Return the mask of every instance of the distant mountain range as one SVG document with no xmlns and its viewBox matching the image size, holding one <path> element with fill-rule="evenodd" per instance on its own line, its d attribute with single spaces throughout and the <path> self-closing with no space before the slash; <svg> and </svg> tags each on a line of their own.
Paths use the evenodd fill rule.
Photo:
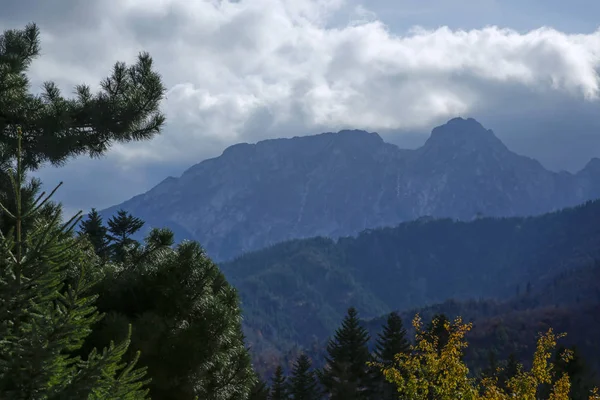
<svg viewBox="0 0 600 400">
<path fill-rule="evenodd" d="M 175 232 L 176 240 L 193 239 L 200 242 L 212 258 L 221 261 L 286 240 L 318 236 L 335 238 L 355 234 L 365 229 L 388 226 L 425 216 L 470 220 L 482 216 L 521 216 L 536 215 L 582 203 L 600 196 L 600 158 L 592 160 L 577 174 L 548 172 L 538 161 L 511 152 L 495 135 L 473 119 L 455 118 L 433 130 L 427 142 L 417 150 L 405 150 L 384 142 L 378 134 L 352 130 L 286 139 L 265 140 L 254 144 L 237 144 L 226 149 L 221 156 L 195 164 L 178 178 L 169 177 L 147 192 L 101 212 L 106 218 L 122 208 L 147 221 L 146 227 L 169 227 Z"/>
</svg>

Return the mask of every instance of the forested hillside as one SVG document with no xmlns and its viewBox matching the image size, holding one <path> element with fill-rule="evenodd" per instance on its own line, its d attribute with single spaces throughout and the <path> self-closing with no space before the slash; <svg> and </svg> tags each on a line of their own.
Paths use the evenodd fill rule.
<svg viewBox="0 0 600 400">
<path fill-rule="evenodd" d="M 313 340 L 320 340 L 328 335 L 350 305 L 355 305 L 366 319 L 394 310 L 405 310 L 442 302 L 448 299 L 462 300 L 483 298 L 507 299 L 517 294 L 539 289 L 555 281 L 560 273 L 588 265 L 600 252 L 600 200 L 538 217 L 497 219 L 483 218 L 470 222 L 424 219 L 401 224 L 397 227 L 366 231 L 355 237 L 334 240 L 322 238 L 286 242 L 258 252 L 248 254 L 221 266 L 226 276 L 239 291 L 244 309 L 246 332 L 254 345 L 274 343 L 280 348 L 296 343 L 308 344 Z M 573 297 L 577 291 L 574 287 L 568 294 Z"/>
<path fill-rule="evenodd" d="M 529 290 L 525 287 L 517 294 L 506 300 L 476 299 L 458 301 L 454 299 L 426 307 L 409 310 L 402 310 L 400 314 L 406 326 L 410 329 L 410 322 L 417 312 L 426 322 L 438 315 L 443 314 L 451 320 L 460 315 L 465 321 L 474 321 L 473 331 L 467 336 L 472 346 L 467 352 L 467 357 L 481 365 L 488 361 L 488 352 L 493 351 L 497 357 L 514 353 L 522 360 L 526 358 L 527 353 L 533 351 L 535 335 L 553 326 L 557 331 L 569 333 L 563 342 L 570 345 L 577 345 L 588 362 L 592 366 L 600 373 L 600 341 L 593 339 L 600 335 L 600 263 L 592 262 L 578 268 L 567 270 L 556 275 L 547 282 Z M 366 322 L 367 329 L 372 333 L 377 332 L 385 321 L 386 315 Z"/>
<path fill-rule="evenodd" d="M 559 370 L 566 367 L 572 379 L 572 399 L 587 399 L 589 390 L 600 381 L 600 342 L 596 339 L 600 334 L 600 264 L 595 262 L 586 266 L 561 273 L 544 286 L 532 287 L 503 301 L 486 299 L 460 301 L 450 300 L 426 307 L 392 313 L 358 323 L 363 329 L 364 346 L 378 358 L 401 351 L 409 353 L 408 346 L 414 344 L 415 330 L 412 324 L 415 315 L 419 315 L 428 330 L 443 342 L 448 338 L 439 324 L 433 323 L 437 319 L 449 322 L 459 317 L 473 324 L 472 329 L 464 335 L 469 345 L 464 351 L 464 358 L 471 376 L 492 376 L 496 367 L 505 369 L 496 377 L 501 381 L 506 381 L 511 374 L 515 374 L 518 363 L 527 368 L 532 368 L 532 359 L 539 334 L 553 328 L 555 332 L 566 332 L 567 336 L 561 339 L 559 349 L 551 354 Z M 346 325 L 340 320 L 328 338 L 314 342 L 304 348 L 294 347 L 283 354 L 278 355 L 270 350 L 255 355 L 255 365 L 266 380 L 274 375 L 279 365 L 285 373 L 293 374 L 294 365 L 302 354 L 309 354 L 314 368 L 324 368 L 327 363 L 329 345 Z M 560 348 L 574 350 L 574 360 L 570 364 L 562 364 L 559 360 Z M 382 399 L 397 398 L 390 394 Z"/>
</svg>

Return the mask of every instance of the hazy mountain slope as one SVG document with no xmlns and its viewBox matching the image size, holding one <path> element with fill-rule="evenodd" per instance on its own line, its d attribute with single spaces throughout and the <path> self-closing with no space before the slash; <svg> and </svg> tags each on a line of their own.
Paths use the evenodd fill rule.
<svg viewBox="0 0 600 400">
<path fill-rule="evenodd" d="M 245 315 L 246 332 L 254 342 L 276 343 L 307 342 L 311 333 L 318 337 L 334 328 L 349 306 L 356 306 L 366 319 L 397 308 L 403 310 L 453 299 L 492 298 L 505 299 L 519 292 L 525 293 L 528 281 L 535 288 L 550 284 L 557 275 L 590 262 L 600 256 L 600 200 L 577 207 L 536 217 L 495 219 L 485 218 L 470 222 L 460 222 L 449 220 L 420 220 L 401 224 L 394 228 L 385 228 L 363 232 L 357 238 L 342 238 L 336 241 L 321 239 L 297 240 L 245 255 L 221 266 L 229 281 L 239 290 Z"/>
<path fill-rule="evenodd" d="M 538 161 L 512 153 L 491 131 L 484 128 L 474 119 L 454 119 L 442 126 L 435 128 L 424 146 L 416 150 L 402 176 L 401 197 L 407 200 L 403 205 L 403 209 L 410 209 L 413 216 L 427 215 L 463 219 L 469 219 L 478 213 L 488 216 L 511 216 L 534 215 L 574 205 L 583 200 L 592 199 L 585 190 L 576 191 L 582 184 L 571 175 L 548 172 Z"/>
<path fill-rule="evenodd" d="M 206 160 L 190 168 L 179 178 L 168 178 L 149 191 L 101 212 L 108 217 L 121 207 L 146 220 L 148 229 L 153 226 L 175 228 L 177 239 L 192 238 L 198 240 L 215 260 L 223 260 L 285 240 L 318 236 L 337 237 L 355 234 L 367 228 L 390 226 L 425 215 L 468 220 L 479 214 L 487 216 L 513 216 L 538 214 L 578 204 L 600 195 L 600 165 L 594 160 L 578 174 L 556 173 L 546 170 L 536 161 L 510 152 L 494 134 L 474 120 L 457 118 L 435 129 L 424 146 L 416 150 L 402 150 L 383 141 L 377 134 L 353 130 L 287 139 L 266 140 L 255 144 L 240 144 L 229 147 L 217 158 Z"/>
<path fill-rule="evenodd" d="M 593 261 L 576 268 L 563 271 L 553 276 L 544 283 L 538 282 L 527 292 L 525 287 L 516 294 L 504 300 L 498 300 L 481 298 L 459 301 L 455 299 L 449 299 L 440 303 L 418 308 L 397 310 L 402 316 L 407 329 L 411 329 L 411 321 L 417 312 L 425 321 L 430 321 L 435 314 L 446 314 L 451 320 L 460 315 L 464 321 L 480 321 L 491 319 L 510 314 L 518 314 L 528 310 L 557 308 L 582 309 L 600 305 L 600 261 Z M 366 321 L 366 326 L 371 333 L 375 333 L 387 318 L 387 314 Z"/>
</svg>

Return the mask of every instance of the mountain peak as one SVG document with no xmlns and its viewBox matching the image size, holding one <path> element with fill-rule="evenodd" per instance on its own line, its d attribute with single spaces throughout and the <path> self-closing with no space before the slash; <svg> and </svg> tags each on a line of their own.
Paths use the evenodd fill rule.
<svg viewBox="0 0 600 400">
<path fill-rule="evenodd" d="M 600 173 L 600 158 L 594 157 L 585 165 L 585 167 L 579 172 L 582 173 Z"/>
<path fill-rule="evenodd" d="M 109 215 L 122 208 L 147 221 L 149 226 L 165 226 L 179 229 L 180 237 L 197 239 L 212 257 L 221 261 L 283 240 L 317 236 L 336 238 L 352 235 L 367 229 L 393 225 L 423 216 L 469 220 L 479 213 L 491 217 L 533 215 L 580 203 L 599 196 L 598 175 L 591 172 L 600 160 L 593 161 L 585 175 L 556 174 L 545 169 L 537 162 L 509 151 L 492 132 L 473 119 L 456 118 L 434 129 L 426 145 L 416 150 L 404 150 L 383 141 L 379 135 L 361 130 L 345 130 L 284 139 L 271 139 L 252 144 L 237 144 L 226 149 L 221 156 L 206 160 L 190 168 L 176 180 L 169 178 L 149 191 L 113 208 L 101 215 Z"/>
<path fill-rule="evenodd" d="M 429 148 L 432 147 L 443 147 L 451 149 L 461 149 L 471 151 L 498 150 L 507 150 L 503 143 L 496 137 L 492 130 L 484 128 L 477 120 L 470 118 L 466 119 L 459 117 L 449 120 L 448 122 L 433 129 L 431 135 L 423 147 Z"/>
</svg>

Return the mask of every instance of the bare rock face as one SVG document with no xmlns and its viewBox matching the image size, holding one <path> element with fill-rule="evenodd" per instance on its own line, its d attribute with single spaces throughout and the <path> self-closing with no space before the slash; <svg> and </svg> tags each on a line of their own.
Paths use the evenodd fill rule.
<svg viewBox="0 0 600 400">
<path fill-rule="evenodd" d="M 424 146 L 416 150 L 404 150 L 384 142 L 378 134 L 352 130 L 286 139 L 267 140 L 253 144 L 242 143 L 227 148 L 221 156 L 194 165 L 177 178 L 168 178 L 149 191 L 101 212 L 107 216 L 122 208 L 147 221 L 147 227 L 168 227 L 174 230 L 177 239 L 197 239 L 214 259 L 223 260 L 285 240 L 317 236 L 337 237 L 355 234 L 364 229 L 393 225 L 423 216 L 444 217 L 468 220 L 478 216 L 512 216 L 535 215 L 578 204 L 600 196 L 600 159 L 594 159 L 578 174 L 550 172 L 535 160 L 511 152 L 495 135 L 473 119 L 456 118 L 434 129 Z"/>
</svg>

